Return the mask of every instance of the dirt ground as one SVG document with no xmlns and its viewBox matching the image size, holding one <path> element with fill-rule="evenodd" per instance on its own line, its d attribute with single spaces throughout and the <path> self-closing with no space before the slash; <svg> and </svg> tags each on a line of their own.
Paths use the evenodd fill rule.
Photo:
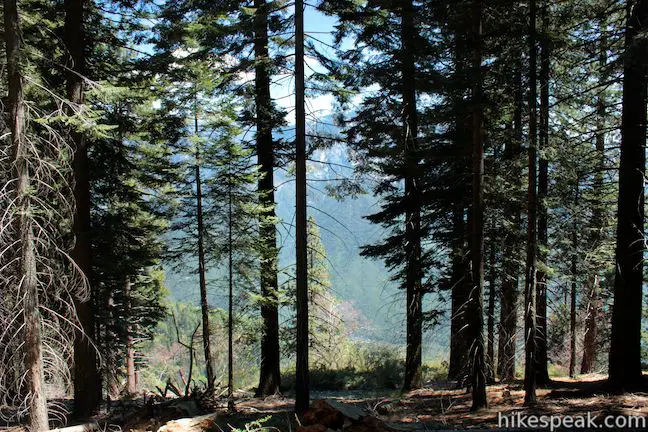
<svg viewBox="0 0 648 432">
<path fill-rule="evenodd" d="M 450 383 L 431 383 L 425 388 L 405 394 L 393 393 L 388 397 L 359 393 L 313 393 L 312 398 L 332 400 L 361 408 L 368 414 L 381 420 L 394 430 L 413 431 L 478 429 L 493 430 L 508 424 L 497 424 L 500 416 L 566 416 L 594 418 L 601 429 L 606 416 L 633 418 L 648 417 L 648 391 L 628 394 L 611 394 L 605 390 L 605 375 L 588 375 L 575 380 L 566 378 L 554 379 L 550 388 L 537 390 L 538 402 L 534 407 L 523 407 L 524 393 L 521 382 L 491 385 L 488 389 L 489 408 L 475 412 L 470 411 L 471 396 L 464 390 L 454 389 Z M 262 399 L 256 399 L 242 395 L 236 402 L 236 414 L 227 413 L 225 402 L 217 402 L 209 411 L 209 426 L 197 430 L 218 431 L 246 430 L 245 425 L 260 419 L 267 419 L 263 424 L 265 429 L 248 429 L 254 430 L 295 432 L 298 424 L 292 411 L 294 400 L 279 396 Z M 101 430 L 115 430 L 140 432 L 151 431 L 155 432 L 166 423 L 165 431 L 184 432 L 185 428 L 173 426 L 168 421 L 174 418 L 186 417 L 180 410 L 176 416 L 168 409 L 148 410 L 142 405 L 141 413 L 153 413 L 148 415 L 131 415 L 127 422 L 114 422 L 114 417 L 107 421 L 117 426 L 102 425 Z M 509 424 L 507 428 L 519 430 L 527 429 L 524 424 Z M 16 432 L 20 428 L 8 429 Z"/>
<path fill-rule="evenodd" d="M 553 415 L 583 417 L 588 415 L 602 426 L 605 416 L 648 416 L 648 392 L 618 395 L 606 393 L 604 386 L 605 377 L 600 375 L 590 375 L 574 380 L 568 378 L 554 379 L 551 388 L 537 390 L 538 402 L 535 407 L 523 407 L 524 394 L 521 381 L 510 385 L 496 384 L 488 387 L 489 408 L 475 412 L 470 411 L 471 396 L 464 390 L 456 390 L 442 384 L 411 392 L 403 395 L 385 398 L 341 395 L 327 397 L 343 403 L 357 405 L 397 429 L 408 430 L 497 429 L 499 416 L 523 415 L 548 416 Z M 242 401 L 237 404 L 237 415 L 229 415 L 224 411 L 216 418 L 217 430 L 229 431 L 233 427 L 240 427 L 251 420 L 271 416 L 271 420 L 266 424 L 282 431 L 295 431 L 295 421 L 292 412 L 293 400 L 279 397 L 264 400 L 252 399 Z"/>
</svg>

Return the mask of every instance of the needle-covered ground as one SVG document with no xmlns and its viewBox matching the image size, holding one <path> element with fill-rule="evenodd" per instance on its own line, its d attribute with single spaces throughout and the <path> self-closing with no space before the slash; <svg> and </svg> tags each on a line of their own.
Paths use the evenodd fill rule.
<svg viewBox="0 0 648 432">
<path fill-rule="evenodd" d="M 521 382 L 488 386 L 489 408 L 475 412 L 470 411 L 471 395 L 464 390 L 455 389 L 445 383 L 436 384 L 432 383 L 428 387 L 405 394 L 385 397 L 337 394 L 327 394 L 328 399 L 344 404 L 357 406 L 395 430 L 493 429 L 508 426 L 499 420 L 502 416 L 552 416 L 572 417 L 574 421 L 590 418 L 601 426 L 606 416 L 625 417 L 619 421 L 637 422 L 633 418 L 648 416 L 648 391 L 629 394 L 612 394 L 606 391 L 604 377 L 600 375 L 589 375 L 574 379 L 562 378 L 554 380 L 550 388 L 537 390 L 538 402 L 534 407 L 523 407 L 524 393 Z M 267 430 L 296 431 L 292 399 L 280 397 L 262 399 L 245 399 L 237 402 L 237 414 L 228 414 L 224 408 L 218 408 L 211 430 L 220 431 L 245 430 L 245 425 L 260 419 L 269 419 L 262 425 L 278 429 L 258 429 Z M 525 429 L 526 424 L 509 424 L 510 428 Z"/>
<path fill-rule="evenodd" d="M 343 411 L 344 415 L 360 412 L 371 417 L 372 422 L 379 421 L 380 427 L 362 425 L 350 426 L 339 430 L 378 432 L 393 430 L 451 430 L 476 429 L 489 430 L 505 427 L 522 431 L 531 424 L 513 424 L 511 418 L 529 418 L 528 416 L 553 416 L 570 417 L 574 420 L 591 418 L 601 429 L 605 418 L 610 416 L 629 423 L 625 425 L 634 430 L 641 429 L 637 419 L 648 417 L 648 391 L 614 395 L 606 389 L 605 375 L 587 375 L 577 379 L 555 378 L 549 388 L 537 390 L 538 403 L 531 407 L 523 407 L 524 393 L 521 382 L 488 385 L 489 408 L 474 412 L 470 411 L 471 395 L 464 389 L 454 389 L 452 383 L 442 382 L 430 383 L 424 388 L 404 394 L 392 393 L 386 397 L 375 393 L 349 392 L 313 393 L 313 399 L 325 399 Z M 219 400 L 206 409 L 192 400 L 173 400 L 151 403 L 131 401 L 117 402 L 121 410 L 114 410 L 111 416 L 99 420 L 100 430 L 115 430 L 141 432 L 255 431 L 298 431 L 299 424 L 293 412 L 294 399 L 281 396 L 258 399 L 239 393 L 235 413 L 228 413 L 225 401 Z M 303 431 L 327 431 L 317 425 Z M 508 425 L 501 417 L 509 418 Z M 9 429 L 17 432 L 20 428 Z"/>
</svg>

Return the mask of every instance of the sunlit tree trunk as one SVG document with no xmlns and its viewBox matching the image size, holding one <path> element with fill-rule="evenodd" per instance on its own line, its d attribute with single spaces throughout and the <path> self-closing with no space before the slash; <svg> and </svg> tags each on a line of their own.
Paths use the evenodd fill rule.
<svg viewBox="0 0 648 432">
<path fill-rule="evenodd" d="M 203 350 L 205 360 L 208 388 L 211 389 L 214 383 L 214 376 L 211 349 L 211 332 L 209 322 L 209 307 L 207 295 L 206 268 L 206 264 L 204 244 L 203 200 L 202 189 L 201 166 L 201 157 L 200 150 L 196 147 L 195 156 L 195 164 L 194 168 L 195 172 L 196 200 L 197 207 L 196 209 L 198 244 L 199 286 L 201 303 L 202 325 Z M 197 100 L 194 109 L 194 133 L 198 138 L 199 134 L 198 113 Z"/>
<path fill-rule="evenodd" d="M 25 134 L 25 109 L 23 91 L 23 76 L 21 68 L 22 36 L 16 0 L 4 0 L 4 34 L 7 60 L 6 69 L 8 89 L 7 121 L 11 132 L 10 142 L 15 190 L 14 192 L 17 214 L 16 233 L 19 244 L 19 261 L 20 281 L 19 291 L 23 301 L 23 323 L 24 377 L 28 398 L 27 404 L 30 429 L 36 431 L 49 431 L 47 405 L 44 384 L 44 367 L 42 354 L 41 317 L 39 310 L 38 277 L 35 242 L 32 219 L 32 207 L 30 193 L 30 174 L 27 144 Z"/>
</svg>

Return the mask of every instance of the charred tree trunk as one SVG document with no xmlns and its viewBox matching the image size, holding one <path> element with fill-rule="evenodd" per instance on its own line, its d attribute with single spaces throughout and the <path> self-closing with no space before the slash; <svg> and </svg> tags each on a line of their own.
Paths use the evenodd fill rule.
<svg viewBox="0 0 648 432">
<path fill-rule="evenodd" d="M 644 183 L 645 161 L 646 119 L 646 95 L 648 64 L 647 50 L 648 42 L 640 33 L 644 32 L 648 23 L 648 0 L 629 1 L 625 40 L 621 138 L 617 230 L 616 261 L 610 354 L 609 359 L 609 380 L 613 387 L 627 390 L 637 386 L 641 381 L 641 333 L 644 233 Z"/>
<path fill-rule="evenodd" d="M 422 325 L 423 321 L 422 304 L 423 295 L 421 283 L 421 207 L 418 147 L 417 139 L 418 131 L 418 117 L 416 99 L 414 50 L 415 46 L 414 8 L 411 0 L 406 0 L 402 2 L 401 40 L 403 104 L 403 132 L 405 167 L 405 192 L 406 218 L 405 235 L 407 239 L 406 254 L 406 315 L 407 323 L 405 377 L 402 390 L 406 391 L 421 387 L 422 383 Z"/>
<path fill-rule="evenodd" d="M 18 258 L 20 275 L 19 293 L 23 297 L 24 367 L 25 388 L 29 396 L 28 404 L 29 426 L 32 431 L 49 431 L 47 405 L 44 385 L 44 366 L 42 354 L 41 325 L 41 318 L 39 310 L 38 275 L 36 256 L 36 249 L 31 212 L 30 185 L 31 181 L 29 167 L 27 144 L 25 134 L 25 111 L 23 91 L 23 75 L 21 70 L 22 36 L 16 0 L 4 0 L 4 32 L 7 61 L 8 94 L 7 119 L 11 133 L 11 150 L 15 188 L 14 192 L 17 212 L 16 229 L 20 249 Z"/>
<path fill-rule="evenodd" d="M 101 382 L 97 364 L 97 353 L 91 342 L 95 337 L 94 329 L 95 325 L 94 313 L 92 309 L 93 288 L 92 283 L 92 254 L 90 238 L 90 210 L 91 204 L 87 145 L 84 135 L 73 129 L 70 133 L 74 146 L 74 158 L 73 162 L 75 210 L 73 229 L 75 244 L 71 252 L 71 257 L 86 277 L 90 294 L 87 299 L 75 299 L 75 308 L 82 331 L 76 331 L 74 346 L 74 411 L 77 416 L 89 416 L 98 408 L 101 398 Z M 84 102 L 84 84 L 83 80 L 85 40 L 83 21 L 86 0 L 66 0 L 64 4 L 65 12 L 64 38 L 69 60 L 67 78 L 67 98 L 77 111 Z"/>
<path fill-rule="evenodd" d="M 297 311 L 296 315 L 297 337 L 296 387 L 295 391 L 296 395 L 295 408 L 296 412 L 301 414 L 307 410 L 310 404 L 309 379 L 309 342 L 308 279 L 307 228 L 306 142 L 305 107 L 304 39 L 304 5 L 303 0 L 295 0 L 295 26 L 296 30 L 295 41 L 296 45 L 295 52 L 296 130 L 296 161 L 295 165 L 296 173 L 296 216 L 295 220 L 296 228 L 296 279 Z"/>
<path fill-rule="evenodd" d="M 500 331 L 498 349 L 498 374 L 501 381 L 513 381 L 515 377 L 517 310 L 520 266 L 517 259 L 519 244 L 518 232 L 521 218 L 519 207 L 513 203 L 508 203 L 505 209 L 506 220 L 511 222 L 512 226 L 507 236 L 503 253 L 504 270 L 500 301 Z M 515 70 L 513 74 L 513 82 L 515 102 L 513 124 L 513 137 L 506 143 L 505 152 L 506 159 L 511 162 L 513 181 L 516 192 L 520 184 L 521 174 L 518 165 L 518 159 L 520 155 L 522 139 L 522 115 L 523 105 L 522 72 L 522 61 L 520 56 L 516 61 Z"/>
<path fill-rule="evenodd" d="M 204 229 L 203 220 L 201 166 L 201 159 L 200 150 L 196 147 L 195 160 L 195 177 L 196 191 L 198 244 L 198 263 L 200 296 L 201 300 L 202 326 L 203 349 L 205 360 L 208 389 L 212 389 L 215 379 L 213 370 L 210 339 L 209 308 L 207 296 L 206 273 L 206 266 L 204 244 Z M 199 134 L 197 96 L 196 97 L 196 105 L 194 108 L 194 132 L 197 138 Z"/>
<path fill-rule="evenodd" d="M 261 205 L 266 209 L 260 220 L 260 234 L 263 245 L 261 249 L 261 266 L 260 270 L 262 302 L 261 307 L 261 315 L 263 323 L 263 332 L 261 338 L 261 359 L 259 384 L 256 391 L 256 396 L 266 396 L 279 393 L 280 379 L 280 361 L 277 264 L 278 255 L 276 241 L 274 182 L 274 155 L 272 133 L 272 101 L 270 91 L 270 72 L 268 44 L 268 12 L 265 0 L 255 0 L 254 33 L 256 126 L 256 140 L 258 161 L 261 175 L 258 184 Z"/>
<path fill-rule="evenodd" d="M 484 170 L 483 119 L 482 107 L 483 97 L 481 64 L 482 60 L 482 0 L 474 0 L 472 6 L 472 26 L 471 35 L 473 51 L 472 56 L 472 73 L 473 77 L 472 100 L 472 203 L 470 215 L 471 243 L 472 285 L 468 302 L 467 315 L 470 338 L 470 378 L 472 390 L 472 411 L 487 407 L 486 386 L 486 368 L 484 356 L 483 325 L 484 250 L 484 192 L 483 188 Z"/>
<path fill-rule="evenodd" d="M 537 324 L 536 341 L 537 363 L 536 378 L 538 386 L 545 386 L 549 384 L 547 345 L 547 274 L 545 270 L 547 262 L 548 231 L 547 226 L 548 214 L 546 200 L 548 189 L 548 161 L 543 155 L 539 161 L 538 196 L 538 260 L 540 264 L 537 274 Z M 540 75 L 540 120 L 539 143 L 540 149 L 547 150 L 549 142 L 549 83 L 550 63 L 548 23 L 549 15 L 549 1 L 545 0 L 541 12 L 542 28 L 540 42 L 541 54 Z"/>
<path fill-rule="evenodd" d="M 525 367 L 524 382 L 525 396 L 524 401 L 525 405 L 532 405 L 536 403 L 536 381 L 537 375 L 536 370 L 537 366 L 536 359 L 536 277 L 537 255 L 537 125 L 537 69 L 536 24 L 536 0 L 530 0 L 529 53 L 530 66 L 529 79 L 530 90 L 529 95 L 529 109 L 530 113 L 529 132 L 530 140 L 528 152 L 528 215 L 527 246 L 525 280 Z"/>
</svg>

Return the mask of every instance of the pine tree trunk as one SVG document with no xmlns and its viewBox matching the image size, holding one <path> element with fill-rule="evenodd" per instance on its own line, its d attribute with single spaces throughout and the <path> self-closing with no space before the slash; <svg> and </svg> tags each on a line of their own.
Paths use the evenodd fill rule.
<svg viewBox="0 0 648 432">
<path fill-rule="evenodd" d="M 610 355 L 609 360 L 609 379 L 613 387 L 626 390 L 636 387 L 641 381 L 641 336 L 644 230 L 644 182 L 645 160 L 646 118 L 646 95 L 648 64 L 646 53 L 648 44 L 645 37 L 639 37 L 648 24 L 648 0 L 629 1 L 625 40 L 625 44 L 622 113 L 617 230 L 616 260 Z"/>
<path fill-rule="evenodd" d="M 70 134 L 74 145 L 74 158 L 73 162 L 75 210 L 73 229 L 76 241 L 70 255 L 86 277 L 90 294 L 84 301 L 75 300 L 75 308 L 83 332 L 77 331 L 74 344 L 74 410 L 76 416 L 89 416 L 98 408 L 101 398 L 101 382 L 97 362 L 97 353 L 91 342 L 95 337 L 94 329 L 95 325 L 94 312 L 92 308 L 92 299 L 94 295 L 92 281 L 92 253 L 90 237 L 91 228 L 90 219 L 91 200 L 89 179 L 88 154 L 86 140 L 82 133 L 72 130 Z M 64 38 L 69 60 L 67 78 L 67 96 L 70 102 L 80 108 L 84 101 L 84 85 L 83 80 L 85 53 L 85 38 L 83 22 L 85 7 L 85 0 L 67 0 L 64 2 L 65 14 Z"/>
<path fill-rule="evenodd" d="M 525 396 L 524 401 L 525 405 L 532 405 L 536 403 L 536 370 L 537 366 L 536 359 L 536 278 L 537 256 L 537 121 L 537 69 L 536 26 L 536 0 L 530 0 L 529 53 L 530 66 L 529 79 L 530 90 L 529 95 L 529 104 L 530 116 L 529 129 L 530 143 L 528 152 L 528 217 L 526 266 L 525 283 L 525 367 L 524 382 Z"/>
<path fill-rule="evenodd" d="M 201 157 L 199 149 L 196 149 L 195 162 L 195 177 L 196 191 L 198 244 L 199 283 L 201 303 L 203 351 L 205 360 L 208 389 L 212 390 L 215 378 L 214 374 L 211 351 L 211 334 L 209 322 L 209 307 L 207 295 L 206 274 L 206 266 L 204 244 L 203 199 L 202 194 L 201 165 Z M 197 100 L 194 109 L 194 133 L 198 137 L 199 133 Z"/>
<path fill-rule="evenodd" d="M 547 256 L 548 234 L 547 223 L 548 215 L 546 201 L 548 186 L 548 160 L 543 156 L 539 161 L 538 196 L 538 259 L 541 265 L 537 272 L 537 296 L 536 300 L 537 306 L 537 327 L 536 340 L 537 362 L 537 386 L 545 386 L 549 384 L 547 344 L 547 274 L 544 268 L 547 264 Z M 549 0 L 544 0 L 541 12 L 542 28 L 540 42 L 541 55 L 540 76 L 540 98 L 541 102 L 540 119 L 540 129 L 539 133 L 541 149 L 547 149 L 549 142 L 549 82 L 550 64 L 548 32 L 549 6 Z"/>
<path fill-rule="evenodd" d="M 228 295 L 229 299 L 228 304 L 228 411 L 231 412 L 235 411 L 233 392 L 233 359 L 234 355 L 233 338 L 233 303 L 234 299 L 233 290 L 234 286 L 233 265 L 233 207 L 232 172 L 229 176 L 228 193 L 228 273 L 229 290 Z"/>
<path fill-rule="evenodd" d="M 105 351 L 103 365 L 103 386 L 104 384 L 108 403 L 111 398 L 119 394 L 116 381 L 116 350 L 113 345 L 114 341 L 113 333 L 114 323 L 114 300 L 112 290 L 107 293 L 104 306 L 106 311 L 106 320 L 104 324 L 104 340 L 103 351 Z"/>
<path fill-rule="evenodd" d="M 278 393 L 280 384 L 280 362 L 279 329 L 277 263 L 278 255 L 276 241 L 274 183 L 274 155 L 272 133 L 272 101 L 270 91 L 267 6 L 265 0 L 255 0 L 254 33 L 256 122 L 257 134 L 256 138 L 258 162 L 261 175 L 258 185 L 260 203 L 266 209 L 260 220 L 260 234 L 263 245 L 261 249 L 261 292 L 263 299 L 261 306 L 261 315 L 264 327 L 261 339 L 261 353 L 260 376 L 256 396 L 266 396 Z"/>
<path fill-rule="evenodd" d="M 465 231 L 466 225 L 464 217 L 464 206 L 462 202 L 455 202 L 453 212 L 453 240 L 454 244 L 452 257 L 451 296 L 451 319 L 450 350 L 448 372 L 448 380 L 462 381 L 465 376 L 464 372 L 469 350 L 465 333 L 465 321 L 466 315 L 465 310 L 468 298 L 468 290 L 470 286 L 467 282 L 468 267 L 466 263 L 465 252 Z M 463 142 L 455 145 L 463 147 Z M 460 126 L 458 121 L 457 127 L 459 131 Z"/>
<path fill-rule="evenodd" d="M 468 166 L 467 161 L 470 148 L 471 124 L 462 95 L 465 86 L 466 62 L 466 53 L 467 49 L 464 39 L 464 26 L 458 24 L 455 33 L 455 75 L 454 80 L 457 84 L 456 94 L 453 101 L 454 109 L 454 145 L 457 161 L 456 171 L 460 173 L 461 178 L 453 207 L 452 223 L 453 227 L 452 237 L 453 245 L 451 275 L 451 325 L 448 379 L 457 381 L 461 386 L 466 376 L 466 370 L 469 348 L 465 332 L 466 324 L 466 309 L 470 288 L 470 263 L 467 255 L 467 225 L 465 215 L 467 206 L 464 197 L 468 197 L 469 186 L 465 185 L 464 176 L 468 175 Z"/>
<path fill-rule="evenodd" d="M 482 0 L 474 0 L 472 7 L 472 17 L 473 21 L 471 35 L 473 51 L 472 56 L 472 72 L 473 76 L 472 103 L 472 202 L 469 224 L 471 228 L 471 243 L 472 284 L 468 303 L 467 316 L 470 339 L 470 352 L 469 356 L 472 393 L 472 411 L 487 407 L 486 386 L 486 367 L 484 355 L 483 324 L 484 252 L 484 190 L 483 186 L 484 172 L 483 117 L 482 109 L 483 98 L 481 65 L 482 59 L 481 47 L 482 43 Z"/>
<path fill-rule="evenodd" d="M 127 383 L 126 390 L 128 395 L 133 395 L 137 392 L 136 377 L 134 340 L 133 335 L 134 329 L 130 323 L 133 319 L 132 312 L 131 289 L 131 281 L 130 276 L 126 276 L 124 282 L 124 294 L 126 305 L 126 319 L 128 323 L 126 329 L 127 334 L 126 339 L 126 349 Z"/>
<path fill-rule="evenodd" d="M 25 134 L 25 110 L 23 94 L 23 77 L 21 69 L 21 44 L 22 36 L 16 0 L 4 0 L 4 32 L 7 61 L 8 94 L 7 119 L 11 133 L 11 154 L 13 158 L 16 208 L 18 216 L 16 226 L 17 239 L 20 245 L 19 266 L 21 284 L 19 290 L 23 299 L 24 341 L 24 372 L 25 388 L 29 395 L 28 405 L 29 425 L 32 431 L 49 431 L 47 405 L 44 386 L 44 366 L 42 354 L 41 325 L 41 318 L 39 310 L 38 279 L 35 240 L 31 217 L 30 179 L 27 144 Z"/>
<path fill-rule="evenodd" d="M 296 214 L 295 218 L 296 232 L 296 282 L 297 310 L 296 314 L 297 324 L 296 368 L 295 407 L 296 412 L 300 414 L 305 412 L 310 404 L 309 377 L 309 348 L 308 273 L 307 238 L 307 196 L 306 173 L 306 140 L 305 107 L 304 38 L 304 19 L 303 14 L 304 4 L 302 0 L 296 0 L 295 5 L 295 54 L 296 130 L 295 134 L 296 148 L 296 161 L 295 165 L 296 175 Z"/>
<path fill-rule="evenodd" d="M 402 4 L 401 35 L 402 46 L 401 50 L 402 62 L 403 105 L 403 128 L 404 154 L 406 170 L 405 175 L 405 186 L 406 218 L 405 235 L 407 239 L 406 254 L 406 317 L 407 322 L 405 375 L 404 379 L 403 390 L 408 391 L 422 386 L 422 324 L 423 320 L 422 305 L 423 295 L 421 283 L 421 218 L 420 211 L 421 207 L 418 147 L 417 141 L 418 129 L 418 117 L 416 101 L 414 50 L 414 39 L 415 33 L 413 4 L 411 0 L 404 0 Z"/>
<path fill-rule="evenodd" d="M 600 240 L 600 233 L 604 226 L 603 214 L 604 198 L 603 194 L 604 178 L 604 172 L 606 167 L 605 152 L 605 132 L 606 106 L 605 89 L 601 89 L 597 99 L 597 130 L 595 143 L 598 160 L 597 170 L 594 177 L 593 187 L 595 200 L 592 212 L 592 238 L 591 243 L 593 248 L 598 248 Z M 583 347 L 583 354 L 581 366 L 581 374 L 593 373 L 596 367 L 598 327 L 597 321 L 599 313 L 599 278 L 600 264 L 595 264 L 592 269 L 595 273 L 590 277 L 589 288 L 587 294 L 587 303 Z M 608 46 L 606 36 L 601 31 L 599 53 L 600 57 L 599 64 L 601 71 L 599 82 L 604 83 L 609 78 L 606 71 Z M 604 29 L 607 21 L 603 19 L 600 24 L 600 28 Z"/>
<path fill-rule="evenodd" d="M 498 374 L 501 381 L 509 382 L 515 379 L 516 338 L 517 320 L 517 310 L 520 266 L 517 259 L 519 241 L 518 234 L 521 216 L 519 207 L 509 202 L 505 208 L 505 217 L 512 225 L 505 242 L 503 254 L 504 274 L 502 285 L 500 303 L 500 331 L 498 347 Z M 513 124 L 513 138 L 507 141 L 505 149 L 505 156 L 508 161 L 512 162 L 514 191 L 517 191 L 521 180 L 521 174 L 518 168 L 517 161 L 520 154 L 522 139 L 522 112 L 523 106 L 522 73 L 522 63 L 521 56 L 516 59 L 513 81 L 515 102 Z"/>
<path fill-rule="evenodd" d="M 577 257 L 578 259 L 577 250 L 578 246 L 577 225 L 575 221 L 572 231 L 572 248 L 573 250 L 571 268 L 571 278 L 570 303 L 570 352 L 569 375 L 571 378 L 575 377 L 576 359 L 576 312 L 578 268 Z M 577 188 L 576 193 L 578 196 L 578 182 L 575 188 Z M 577 205 L 578 198 L 577 197 L 575 205 Z"/>
<path fill-rule="evenodd" d="M 583 353 L 580 374 L 588 374 L 594 372 L 596 365 L 597 337 L 598 329 L 597 323 L 599 306 L 598 301 L 599 280 L 598 275 L 594 275 L 591 279 L 588 296 L 587 315 L 585 321 L 585 331 L 583 345 Z"/>
<path fill-rule="evenodd" d="M 496 245 L 494 237 L 495 229 L 495 222 L 493 218 L 491 228 L 492 235 L 491 239 L 489 259 L 489 296 L 488 294 L 487 325 L 488 332 L 487 339 L 487 354 L 486 358 L 487 364 L 486 370 L 488 383 L 494 383 L 495 379 L 495 347 L 495 305 L 497 277 L 496 264 Z"/>
</svg>

